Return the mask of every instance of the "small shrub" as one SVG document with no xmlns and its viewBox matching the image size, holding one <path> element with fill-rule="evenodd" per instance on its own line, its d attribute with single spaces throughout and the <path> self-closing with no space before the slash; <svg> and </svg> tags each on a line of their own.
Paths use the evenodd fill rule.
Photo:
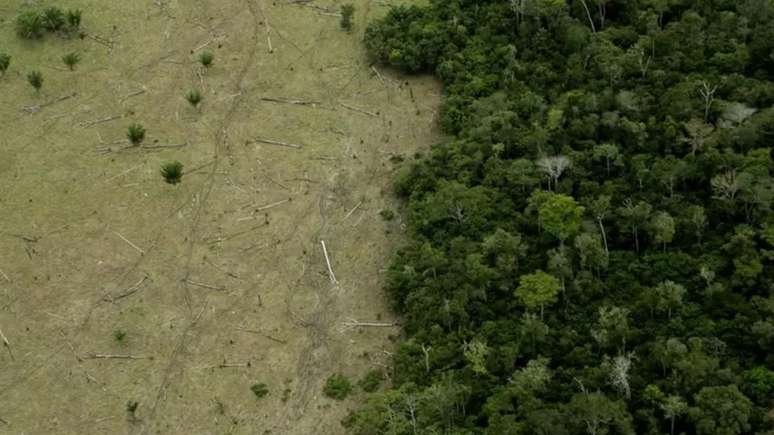
<svg viewBox="0 0 774 435">
<path fill-rule="evenodd" d="M 139 404 L 138 402 L 129 400 L 125 406 L 130 420 L 133 421 L 137 420 L 136 414 Z"/>
<path fill-rule="evenodd" d="M 66 22 L 64 12 L 60 9 L 56 7 L 49 7 L 43 11 L 41 16 L 43 25 L 48 31 L 55 32 L 61 30 L 64 26 Z"/>
<path fill-rule="evenodd" d="M 120 343 L 124 343 L 127 335 L 128 334 L 124 331 L 119 329 L 113 332 L 113 336 L 116 342 Z"/>
<path fill-rule="evenodd" d="M 16 21 L 16 32 L 18 36 L 27 39 L 38 39 L 43 36 L 45 29 L 43 18 L 38 12 L 32 11 L 26 11 L 19 14 Z"/>
<path fill-rule="evenodd" d="M 9 54 L 4 53 L 0 53 L 0 75 L 5 75 L 5 74 L 8 69 L 10 65 L 11 58 Z"/>
<path fill-rule="evenodd" d="M 209 68 L 212 64 L 214 60 L 214 54 L 208 51 L 205 51 L 200 53 L 197 59 L 204 67 Z"/>
<path fill-rule="evenodd" d="M 33 88 L 38 92 L 42 86 L 43 82 L 43 77 L 41 72 L 36 70 L 32 70 L 27 76 L 28 81 Z"/>
<path fill-rule="evenodd" d="M 74 10 L 68 10 L 65 17 L 67 24 L 71 31 L 75 31 L 79 29 L 81 22 L 82 14 L 81 10 L 76 9 Z"/>
<path fill-rule="evenodd" d="M 260 399 L 268 395 L 269 391 L 265 383 L 257 383 L 253 385 L 252 385 L 250 389 L 255 395 L 257 399 Z"/>
<path fill-rule="evenodd" d="M 73 53 L 69 53 L 63 56 L 62 59 L 63 62 L 71 71 L 74 70 L 75 65 L 79 63 L 81 58 L 79 54 L 74 52 Z"/>
<path fill-rule="evenodd" d="M 177 161 L 167 163 L 162 166 L 161 173 L 165 181 L 170 184 L 176 184 L 180 182 L 183 174 L 183 164 Z"/>
<path fill-rule="evenodd" d="M 358 383 L 359 387 L 364 391 L 370 393 L 375 392 L 379 387 L 381 383 L 384 378 L 383 374 L 379 369 L 374 369 L 369 371 Z"/>
<path fill-rule="evenodd" d="M 334 374 L 328 378 L 324 387 L 323 391 L 326 396 L 338 400 L 343 400 L 349 395 L 352 390 L 352 384 L 348 378 L 340 374 Z"/>
<path fill-rule="evenodd" d="M 393 211 L 388 209 L 384 209 L 379 212 L 379 215 L 386 221 L 391 221 L 394 219 L 395 215 Z"/>
<path fill-rule="evenodd" d="M 199 91 L 194 89 L 195 90 L 190 90 L 186 95 L 185 97 L 188 102 L 193 106 L 198 108 L 199 105 L 202 100 L 202 96 L 200 92 Z"/>
<path fill-rule="evenodd" d="M 137 124 L 133 124 L 128 127 L 127 136 L 128 140 L 129 138 L 130 143 L 136 146 L 142 143 L 145 137 L 146 130 L 141 125 Z"/>
<path fill-rule="evenodd" d="M 346 4 L 341 7 L 341 19 L 340 24 L 342 29 L 346 31 L 351 31 L 353 24 L 352 20 L 354 13 L 355 9 L 354 5 L 350 4 Z"/>
</svg>

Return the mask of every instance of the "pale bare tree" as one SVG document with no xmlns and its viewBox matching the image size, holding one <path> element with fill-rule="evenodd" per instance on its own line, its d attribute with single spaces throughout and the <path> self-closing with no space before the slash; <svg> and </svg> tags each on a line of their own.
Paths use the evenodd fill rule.
<svg viewBox="0 0 774 435">
<path fill-rule="evenodd" d="M 549 190 L 551 190 L 551 183 L 552 181 L 555 189 L 558 181 L 561 176 L 572 164 L 571 160 L 566 156 L 558 155 L 556 156 L 551 156 L 541 157 L 536 163 L 540 171 L 549 178 Z"/>
<path fill-rule="evenodd" d="M 610 365 L 609 381 L 616 389 L 628 399 L 631 397 L 631 389 L 629 383 L 629 372 L 631 367 L 631 363 L 633 359 L 633 353 L 628 353 L 628 354 L 616 356 Z"/>
<path fill-rule="evenodd" d="M 730 201 L 734 201 L 741 187 L 741 183 L 738 179 L 737 174 L 735 169 L 731 169 L 724 173 L 717 175 L 711 179 L 711 185 L 717 198 Z"/>
<path fill-rule="evenodd" d="M 742 103 L 734 102 L 726 105 L 722 115 L 723 122 L 720 126 L 725 127 L 739 127 L 751 116 L 758 110 L 750 107 Z"/>
<path fill-rule="evenodd" d="M 700 87 L 699 92 L 703 99 L 705 108 L 704 113 L 704 123 L 708 122 L 710 109 L 712 104 L 714 100 L 714 94 L 716 93 L 718 86 L 716 85 L 712 85 L 706 81 L 702 81 Z"/>
<path fill-rule="evenodd" d="M 710 124 L 708 124 L 699 119 L 695 118 L 683 124 L 688 136 L 682 139 L 683 141 L 691 145 L 691 155 L 695 156 L 696 152 L 703 150 L 707 138 L 714 132 L 714 127 Z"/>
</svg>

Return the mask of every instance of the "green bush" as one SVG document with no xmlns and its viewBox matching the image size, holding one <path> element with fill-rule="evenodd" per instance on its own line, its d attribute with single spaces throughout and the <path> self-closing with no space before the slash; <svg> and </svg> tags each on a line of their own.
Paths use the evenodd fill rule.
<svg viewBox="0 0 774 435">
<path fill-rule="evenodd" d="M 37 70 L 32 70 L 27 76 L 28 81 L 33 88 L 38 92 L 42 86 L 43 82 L 43 77 L 41 72 Z"/>
<path fill-rule="evenodd" d="M 142 143 L 145 137 L 146 130 L 139 124 L 136 123 L 129 126 L 127 132 L 127 138 L 129 139 L 130 143 L 136 146 Z"/>
<path fill-rule="evenodd" d="M 328 378 L 324 387 L 323 391 L 326 396 L 338 400 L 343 400 L 349 395 L 352 390 L 352 384 L 348 378 L 340 374 L 334 374 Z"/>
<path fill-rule="evenodd" d="M 124 343 L 127 335 L 126 331 L 120 330 L 122 329 L 118 329 L 113 332 L 113 336 L 116 342 L 120 343 Z"/>
<path fill-rule="evenodd" d="M 170 184 L 176 184 L 180 182 L 183 174 L 183 164 L 177 161 L 173 161 L 165 164 L 162 166 L 161 173 L 165 181 Z"/>
<path fill-rule="evenodd" d="M 79 63 L 80 61 L 80 56 L 78 53 L 72 52 L 74 53 L 69 53 L 63 56 L 62 59 L 63 62 L 71 71 L 74 70 L 75 65 Z"/>
<path fill-rule="evenodd" d="M 50 7 L 45 9 L 41 15 L 42 22 L 45 29 L 49 31 L 54 32 L 61 30 L 65 25 L 66 21 L 64 12 L 60 9 L 56 7 Z"/>
<path fill-rule="evenodd" d="M 257 383 L 253 385 L 252 385 L 250 389 L 259 400 L 267 395 L 268 395 L 269 391 L 267 385 L 264 383 Z"/>
<path fill-rule="evenodd" d="M 202 96 L 200 92 L 199 91 L 194 89 L 195 90 L 190 90 L 186 95 L 185 97 L 188 102 L 193 106 L 198 108 L 198 106 L 202 100 Z"/>
<path fill-rule="evenodd" d="M 373 369 L 366 373 L 366 375 L 358 382 L 358 386 L 364 391 L 370 393 L 375 392 L 379 387 L 384 378 L 382 371 L 377 369 Z"/>
<path fill-rule="evenodd" d="M 5 75 L 5 74 L 8 69 L 10 65 L 11 58 L 9 54 L 4 53 L 0 53 L 0 75 Z"/>
<path fill-rule="evenodd" d="M 77 9 L 73 10 L 68 10 L 66 14 L 66 18 L 67 24 L 72 31 L 78 30 L 80 27 L 82 16 L 82 12 Z"/>
<path fill-rule="evenodd" d="M 43 18 L 38 12 L 32 11 L 26 11 L 19 14 L 16 21 L 16 31 L 17 35 L 25 39 L 38 39 L 43 36 L 45 29 Z"/>
<path fill-rule="evenodd" d="M 197 58 L 198 60 L 204 67 L 209 68 L 212 64 L 214 60 L 214 54 L 208 51 L 203 51 L 205 52 L 201 52 Z"/>
<path fill-rule="evenodd" d="M 350 31 L 352 29 L 353 25 L 352 19 L 354 14 L 355 9 L 354 5 L 350 4 L 346 4 L 341 6 L 341 18 L 340 22 L 341 28 L 346 31 Z"/>
</svg>

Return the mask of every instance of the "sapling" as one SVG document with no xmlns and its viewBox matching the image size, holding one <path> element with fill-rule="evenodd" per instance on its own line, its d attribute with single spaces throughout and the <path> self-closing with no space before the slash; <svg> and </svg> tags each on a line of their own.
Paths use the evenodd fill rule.
<svg viewBox="0 0 774 435">
<path fill-rule="evenodd" d="M 82 12 L 78 8 L 74 10 L 68 10 L 65 17 L 68 25 L 71 31 L 74 31 L 79 29 L 81 22 Z"/>
<path fill-rule="evenodd" d="M 197 109 L 202 100 L 202 96 L 200 92 L 197 90 L 193 89 L 188 92 L 185 97 L 188 102 Z"/>
<path fill-rule="evenodd" d="M 72 71 L 74 70 L 76 63 L 77 65 L 80 61 L 80 55 L 77 53 L 73 52 L 65 55 L 62 58 L 63 63 Z"/>
<path fill-rule="evenodd" d="M 352 29 L 353 25 L 352 19 L 354 14 L 355 9 L 354 5 L 350 4 L 346 4 L 341 7 L 341 20 L 340 22 L 341 28 L 348 32 Z"/>
<path fill-rule="evenodd" d="M 178 161 L 172 161 L 174 162 L 169 162 L 163 165 L 161 169 L 161 173 L 165 181 L 166 182 L 174 185 L 180 182 L 183 174 L 183 164 Z"/>
<path fill-rule="evenodd" d="M 212 64 L 214 60 L 214 54 L 208 51 L 204 51 L 199 54 L 198 59 L 198 60 L 204 67 L 209 68 Z"/>
<path fill-rule="evenodd" d="M 120 343 L 124 343 L 126 338 L 127 333 L 124 331 L 120 329 L 113 331 L 113 336 L 116 342 Z"/>
<path fill-rule="evenodd" d="M 33 88 L 38 92 L 42 86 L 43 82 L 43 77 L 41 72 L 37 70 L 32 70 L 27 76 L 28 81 Z"/>
<path fill-rule="evenodd" d="M 145 137 L 146 130 L 141 125 L 137 124 L 133 124 L 128 127 L 127 133 L 127 137 L 132 145 L 136 146 L 142 143 Z"/>
<path fill-rule="evenodd" d="M 5 75 L 5 74 L 8 69 L 10 65 L 11 58 L 9 54 L 4 53 L 0 53 L 0 75 Z"/>
</svg>

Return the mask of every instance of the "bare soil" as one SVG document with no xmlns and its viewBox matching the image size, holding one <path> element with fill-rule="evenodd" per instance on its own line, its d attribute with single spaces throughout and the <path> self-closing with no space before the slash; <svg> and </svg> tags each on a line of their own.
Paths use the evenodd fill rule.
<svg viewBox="0 0 774 435">
<path fill-rule="evenodd" d="M 0 328 L 10 346 L 0 346 L 0 433 L 27 434 L 343 434 L 341 419 L 367 396 L 360 390 L 341 403 L 323 396 L 322 386 L 329 375 L 341 372 L 357 382 L 368 370 L 387 365 L 397 327 L 350 327 L 348 321 L 393 322 L 382 287 L 384 270 L 402 235 L 401 220 L 385 221 L 378 212 L 398 209 L 389 193 L 396 155 L 411 159 L 419 146 L 439 139 L 434 128 L 441 88 L 432 80 L 372 68 L 360 44 L 365 23 L 386 12 L 385 1 L 356 0 L 355 30 L 348 34 L 339 28 L 338 3 L 241 0 L 66 1 L 58 6 L 84 10 L 84 39 L 50 35 L 39 41 L 22 41 L 14 35 L 14 16 L 27 5 L 49 6 L 52 2 L 5 0 L 0 7 L 0 50 L 12 55 L 12 66 L 0 83 Z M 159 172 L 162 163 L 177 160 L 184 164 L 184 177 L 179 185 L 165 184 Z M 126 128 L 136 122 L 148 129 L 142 146 L 128 147 Z M 26 73 L 35 68 L 43 72 L 44 86 L 38 94 L 26 82 Z M 205 99 L 197 111 L 182 98 L 191 89 L 200 89 Z M 205 70 L 194 59 L 204 49 L 215 54 L 214 66 Z M 83 60 L 71 73 L 60 57 L 74 50 Z M 258 400 L 249 387 L 265 382 L 270 394 Z M 324 240 L 337 283 L 330 276 L 322 249 Z M 297 148 L 259 142 L 256 138 L 301 145 Z M 126 410 L 129 400 L 140 403 L 133 419 Z"/>
</svg>

